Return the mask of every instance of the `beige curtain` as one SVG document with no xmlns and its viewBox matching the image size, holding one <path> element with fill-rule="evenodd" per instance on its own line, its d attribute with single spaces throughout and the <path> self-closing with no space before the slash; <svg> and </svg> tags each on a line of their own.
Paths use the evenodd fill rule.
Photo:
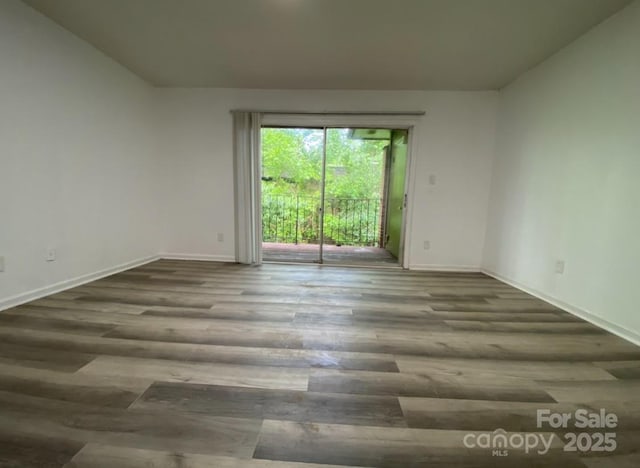
<svg viewBox="0 0 640 468">
<path fill-rule="evenodd" d="M 235 229 L 236 261 L 245 264 L 261 264 L 261 245 L 262 233 L 260 203 L 261 169 L 260 150 L 260 135 L 262 115 L 256 112 L 232 111 L 233 121 L 234 161 L 235 183 Z"/>
</svg>

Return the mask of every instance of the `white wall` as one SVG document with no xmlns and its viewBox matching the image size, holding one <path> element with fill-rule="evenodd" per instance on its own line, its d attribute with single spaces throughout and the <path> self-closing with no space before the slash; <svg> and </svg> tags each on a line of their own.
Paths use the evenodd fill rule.
<svg viewBox="0 0 640 468">
<path fill-rule="evenodd" d="M 3 0 L 0 4 L 0 256 L 5 256 L 5 271 L 0 273 L 0 307 L 8 305 L 20 295 L 155 254 L 161 249 L 156 202 L 159 167 L 154 154 L 153 89 L 107 57 L 17 0 Z M 47 248 L 57 249 L 57 261 L 48 263 L 44 261 Z"/>
<path fill-rule="evenodd" d="M 426 110 L 427 114 L 416 129 L 418 153 L 415 157 L 416 185 L 410 249 L 411 268 L 479 268 L 481 263 L 493 152 L 494 122 L 497 92 L 391 92 L 369 91 L 281 91 L 213 89 L 157 89 L 165 161 L 167 196 L 164 202 L 169 218 L 167 252 L 173 254 L 203 256 L 216 259 L 234 259 L 234 216 L 233 195 L 232 120 L 229 111 L 235 108 L 271 109 L 314 111 L 329 110 L 367 111 Z M 426 184 L 429 174 L 437 175 L 437 184 L 431 187 Z M 431 241 L 431 250 L 423 250 L 424 239 Z M 217 233 L 223 233 L 225 242 L 217 242 Z"/>
<path fill-rule="evenodd" d="M 563 303 L 569 308 L 636 340 L 640 340 L 640 292 L 638 271 L 640 258 L 640 2 L 635 2 L 507 87 L 501 92 L 496 142 L 497 150 L 489 215 L 484 264 L 487 269 L 511 281 Z M 566 261 L 565 273 L 561 275 L 554 273 L 556 260 Z"/>
</svg>

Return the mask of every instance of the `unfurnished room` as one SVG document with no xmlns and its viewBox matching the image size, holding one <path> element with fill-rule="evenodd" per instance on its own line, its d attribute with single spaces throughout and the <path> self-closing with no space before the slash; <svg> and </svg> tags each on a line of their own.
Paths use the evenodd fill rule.
<svg viewBox="0 0 640 468">
<path fill-rule="evenodd" d="M 127 468 L 494 468 L 636 468 L 640 461 L 640 0 L 0 0 L 0 467 Z"/>
</svg>

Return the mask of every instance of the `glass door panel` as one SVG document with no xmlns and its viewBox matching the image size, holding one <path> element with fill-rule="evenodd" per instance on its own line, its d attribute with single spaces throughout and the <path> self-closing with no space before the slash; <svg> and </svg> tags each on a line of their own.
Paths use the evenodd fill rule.
<svg viewBox="0 0 640 468">
<path fill-rule="evenodd" d="M 328 128 L 326 136 L 326 163 L 323 232 L 322 258 L 324 263 L 359 264 L 394 264 L 398 262 L 383 247 L 383 200 L 385 183 L 385 164 L 392 131 L 385 129 L 372 129 Z"/>
<path fill-rule="evenodd" d="M 262 127 L 261 132 L 262 164 L 261 198 L 262 218 L 262 244 L 263 260 L 268 261 L 293 262 L 320 262 L 321 220 L 321 207 L 324 129 L 310 128 L 286 128 Z"/>
</svg>

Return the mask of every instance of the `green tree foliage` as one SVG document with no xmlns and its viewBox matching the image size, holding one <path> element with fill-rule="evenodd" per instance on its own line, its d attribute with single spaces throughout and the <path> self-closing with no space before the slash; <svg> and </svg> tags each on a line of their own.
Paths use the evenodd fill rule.
<svg viewBox="0 0 640 468">
<path fill-rule="evenodd" d="M 326 194 L 327 198 L 380 198 L 382 189 L 384 167 L 383 150 L 388 143 L 387 141 L 349 139 L 349 129 L 329 129 L 327 133 L 327 175 Z"/>
<path fill-rule="evenodd" d="M 262 175 L 263 179 L 262 190 L 266 195 L 284 195 L 319 196 L 322 165 L 322 152 L 323 134 L 322 130 L 310 129 L 267 128 L 262 130 Z"/>
</svg>

